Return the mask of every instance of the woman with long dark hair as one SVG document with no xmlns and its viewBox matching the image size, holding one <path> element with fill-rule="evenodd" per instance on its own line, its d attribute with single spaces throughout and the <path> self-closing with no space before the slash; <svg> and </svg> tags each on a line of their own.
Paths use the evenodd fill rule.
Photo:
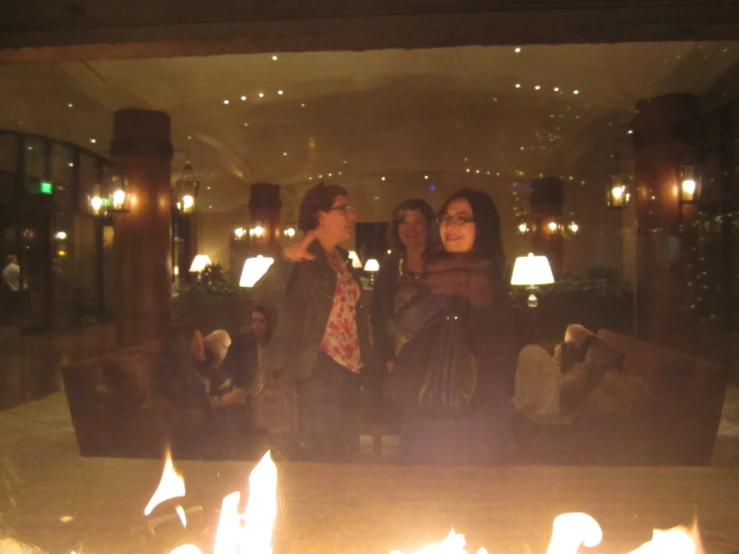
<svg viewBox="0 0 739 554">
<path fill-rule="evenodd" d="M 389 374 L 392 371 L 396 354 L 404 342 L 404 337 L 397 332 L 395 317 L 421 289 L 423 273 L 423 256 L 431 244 L 431 229 L 435 215 L 430 205 L 422 199 L 411 199 L 403 202 L 393 210 L 393 217 L 387 232 L 391 251 L 383 260 L 376 278 L 372 301 L 372 322 L 374 343 L 377 354 L 377 361 L 383 365 Z"/>
<path fill-rule="evenodd" d="M 423 358 L 425 352 L 413 341 L 428 341 L 428 335 L 438 323 L 440 314 L 453 303 L 460 316 L 466 355 L 474 357 L 474 363 L 451 357 L 447 360 L 449 383 L 462 383 L 464 379 L 453 374 L 457 364 L 474 373 L 463 391 L 446 391 L 453 400 L 469 396 L 468 409 L 446 416 L 432 416 L 406 406 L 397 456 L 405 463 L 432 463 L 447 464 L 470 463 L 501 463 L 512 450 L 510 419 L 510 376 L 515 370 L 518 341 L 511 334 L 511 303 L 504 280 L 505 258 L 501 240 L 499 214 L 492 199 L 481 191 L 462 189 L 448 198 L 438 213 L 442 249 L 430 254 L 425 261 L 424 291 L 399 317 L 399 327 L 411 337 L 408 352 Z M 401 351 L 396 370 L 399 374 L 406 369 L 402 364 L 406 364 L 417 372 L 436 360 L 405 360 Z M 428 389 L 418 393 L 428 395 Z M 455 345 L 454 352 L 461 351 Z"/>
</svg>

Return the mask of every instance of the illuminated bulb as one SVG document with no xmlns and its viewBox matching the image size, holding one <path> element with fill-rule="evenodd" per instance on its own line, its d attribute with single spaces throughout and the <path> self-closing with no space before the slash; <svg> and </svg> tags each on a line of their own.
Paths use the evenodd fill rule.
<svg viewBox="0 0 739 554">
<path fill-rule="evenodd" d="M 520 234 L 526 234 L 528 231 L 528 227 L 527 223 L 523 222 L 519 224 L 518 229 Z"/>
<path fill-rule="evenodd" d="M 95 144 L 97 142 L 95 138 L 91 138 L 90 140 L 90 144 L 91 143 Z"/>
<path fill-rule="evenodd" d="M 74 107 L 72 103 L 68 103 L 68 107 L 71 108 L 73 108 Z"/>
<path fill-rule="evenodd" d="M 194 205 L 194 197 L 191 195 L 184 195 L 182 198 L 182 205 L 184 210 L 186 211 L 191 209 Z"/>
<path fill-rule="evenodd" d="M 381 178 L 382 181 L 385 181 L 386 179 L 383 175 Z"/>
<path fill-rule="evenodd" d="M 305 107 L 307 105 L 305 103 L 301 103 L 301 107 Z"/>
<path fill-rule="evenodd" d="M 577 233 L 579 229 L 579 225 L 577 223 L 573 222 L 571 222 L 569 226 L 570 231 L 574 234 L 576 234 Z"/>
<path fill-rule="evenodd" d="M 247 100 L 247 96 L 243 95 L 241 97 L 241 101 L 245 101 Z"/>
<path fill-rule="evenodd" d="M 284 233 L 285 235 L 291 238 L 295 236 L 296 233 L 294 228 L 290 227 L 284 231 Z"/>
<path fill-rule="evenodd" d="M 288 155 L 287 152 L 283 152 L 283 156 L 287 156 Z"/>
<path fill-rule="evenodd" d="M 264 93 L 262 92 L 261 92 L 257 95 L 261 98 L 265 97 L 264 96 Z"/>
<path fill-rule="evenodd" d="M 65 240 L 67 237 L 67 233 L 63 231 L 60 231 L 56 233 L 55 238 L 61 240 Z"/>
<path fill-rule="evenodd" d="M 245 229 L 243 227 L 239 227 L 234 230 L 234 233 L 237 238 L 243 238 L 246 233 Z"/>
<path fill-rule="evenodd" d="M 681 184 L 683 195 L 689 197 L 694 197 L 696 190 L 696 184 L 695 180 L 691 179 L 684 179 Z"/>
<path fill-rule="evenodd" d="M 624 191 L 624 187 L 622 186 L 617 186 L 612 189 L 612 194 L 615 200 L 620 200 L 623 195 Z"/>
<path fill-rule="evenodd" d="M 328 177 L 332 177 L 332 173 L 328 173 Z"/>
<path fill-rule="evenodd" d="M 277 55 L 273 55 L 272 58 L 273 61 L 277 61 L 278 60 L 278 56 Z"/>
<path fill-rule="evenodd" d="M 536 85 L 534 88 L 536 89 L 534 90 L 540 90 L 541 88 L 541 86 L 540 85 Z"/>
<path fill-rule="evenodd" d="M 515 88 L 521 88 L 521 84 L 519 83 L 518 82 L 515 86 Z"/>
<path fill-rule="evenodd" d="M 97 212 L 101 209 L 102 205 L 102 199 L 98 196 L 96 196 L 91 199 L 90 204 L 94 211 Z"/>
<path fill-rule="evenodd" d="M 470 168 L 467 168 L 466 171 L 468 174 L 470 172 Z"/>
<path fill-rule="evenodd" d="M 283 90 L 278 90 L 277 93 L 279 95 L 283 95 Z"/>
<path fill-rule="evenodd" d="M 523 50 L 519 47 L 516 47 L 514 51 L 516 52 L 514 53 L 519 53 Z"/>
<path fill-rule="evenodd" d="M 574 89 L 573 94 L 577 95 L 579 94 L 579 90 L 575 90 Z"/>
<path fill-rule="evenodd" d="M 224 99 L 223 102 L 224 105 L 228 105 L 230 103 L 228 99 Z"/>
<path fill-rule="evenodd" d="M 264 234 L 264 229 L 262 226 L 258 225 L 253 229 L 254 233 L 255 236 L 260 237 Z"/>
<path fill-rule="evenodd" d="M 553 232 L 557 230 L 558 226 L 556 222 L 553 221 L 548 224 L 549 229 Z"/>
<path fill-rule="evenodd" d="M 119 207 L 123 205 L 125 198 L 125 192 L 122 190 L 118 189 L 113 193 L 113 197 L 112 198 L 114 206 Z"/>
<path fill-rule="evenodd" d="M 559 87 L 555 87 L 553 88 L 554 92 L 559 92 L 560 88 L 559 90 Z"/>
<path fill-rule="evenodd" d="M 70 168 L 73 167 L 74 167 L 74 163 L 73 162 L 69 162 L 68 165 Z"/>
<path fill-rule="evenodd" d="M 428 180 L 429 178 L 428 174 L 427 176 L 426 174 L 424 177 L 425 180 Z"/>
</svg>

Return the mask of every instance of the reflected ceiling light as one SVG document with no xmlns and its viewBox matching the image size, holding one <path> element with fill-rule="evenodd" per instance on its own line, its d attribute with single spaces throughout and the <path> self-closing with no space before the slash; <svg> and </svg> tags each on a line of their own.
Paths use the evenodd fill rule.
<svg viewBox="0 0 739 554">
<path fill-rule="evenodd" d="M 579 90 L 575 90 L 574 89 L 573 94 L 577 95 L 579 94 Z"/>
<path fill-rule="evenodd" d="M 558 87 L 554 87 L 553 90 L 555 92 L 559 92 L 560 88 Z"/>
<path fill-rule="evenodd" d="M 272 58 L 273 61 L 277 61 L 278 60 L 278 56 L 277 55 L 273 55 Z"/>
<path fill-rule="evenodd" d="M 227 99 L 224 99 L 223 102 L 224 105 L 227 105 L 231 102 Z"/>
<path fill-rule="evenodd" d="M 90 138 L 90 143 L 95 144 L 97 142 L 95 138 Z"/>
<path fill-rule="evenodd" d="M 68 103 L 68 107 L 71 108 L 73 108 L 74 107 L 72 103 Z"/>
<path fill-rule="evenodd" d="M 424 177 L 425 180 L 428 180 L 429 178 L 428 174 L 427 176 L 426 174 Z"/>
<path fill-rule="evenodd" d="M 516 53 L 520 53 L 522 51 L 521 47 L 516 47 L 514 51 Z"/>
<path fill-rule="evenodd" d="M 241 101 L 245 101 L 247 100 L 247 96 L 243 95 L 241 97 Z"/>
<path fill-rule="evenodd" d="M 519 83 L 518 82 L 515 86 L 515 88 L 521 88 L 521 84 Z"/>
<path fill-rule="evenodd" d="M 55 238 L 59 240 L 65 240 L 67 237 L 67 233 L 63 231 L 60 231 L 55 234 Z"/>
<path fill-rule="evenodd" d="M 536 90 L 540 90 L 541 88 L 541 86 L 539 85 L 537 85 L 533 88 Z"/>
<path fill-rule="evenodd" d="M 283 90 L 278 90 L 277 93 L 279 95 L 283 95 Z"/>
<path fill-rule="evenodd" d="M 264 97 L 264 93 L 263 92 L 259 92 L 258 95 L 261 99 L 262 98 Z"/>
</svg>

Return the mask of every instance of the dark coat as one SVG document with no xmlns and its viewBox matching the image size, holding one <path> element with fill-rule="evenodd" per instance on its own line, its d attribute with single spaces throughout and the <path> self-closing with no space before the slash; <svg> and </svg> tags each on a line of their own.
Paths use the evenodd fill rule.
<svg viewBox="0 0 739 554">
<path fill-rule="evenodd" d="M 262 356 L 262 364 L 268 370 L 278 372 L 283 370 L 295 339 L 302 334 L 302 339 L 294 358 L 297 362 L 292 370 L 297 379 L 306 379 L 311 375 L 329 319 L 336 287 L 336 273 L 318 242 L 313 242 L 308 249 L 315 256 L 315 260 L 296 263 L 278 257 L 264 276 L 258 281 L 253 290 L 255 302 L 273 309 L 276 316 L 272 337 Z M 363 295 L 357 306 L 357 332 L 364 371 L 372 370 L 374 366 L 374 357 L 369 340 L 369 322 L 363 303 Z M 306 298 L 301 298 L 301 272 L 309 272 L 309 283 Z M 342 249 L 338 249 L 343 259 L 348 261 L 348 253 Z"/>
</svg>

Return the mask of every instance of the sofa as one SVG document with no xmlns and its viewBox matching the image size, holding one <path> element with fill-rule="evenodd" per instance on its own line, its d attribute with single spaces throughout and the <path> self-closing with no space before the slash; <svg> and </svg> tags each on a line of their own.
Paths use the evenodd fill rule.
<svg viewBox="0 0 739 554">
<path fill-rule="evenodd" d="M 708 361 L 605 329 L 594 333 L 577 325 L 570 325 L 565 334 L 563 345 L 583 345 L 578 358 L 562 376 L 559 395 L 564 417 L 559 423 L 545 425 L 514 413 L 514 430 L 518 444 L 517 463 L 535 463 L 589 465 L 709 465 L 721 416 L 727 377 L 726 369 Z"/>
<path fill-rule="evenodd" d="M 62 368 L 62 376 L 79 450 L 82 456 L 161 458 L 168 448 L 175 457 L 182 459 L 233 459 L 250 458 L 256 446 L 247 405 L 212 410 L 201 380 L 192 374 L 186 374 L 188 351 L 183 348 L 181 356 L 172 356 L 159 340 L 68 365 Z M 173 367 L 179 374 L 167 377 Z"/>
</svg>

